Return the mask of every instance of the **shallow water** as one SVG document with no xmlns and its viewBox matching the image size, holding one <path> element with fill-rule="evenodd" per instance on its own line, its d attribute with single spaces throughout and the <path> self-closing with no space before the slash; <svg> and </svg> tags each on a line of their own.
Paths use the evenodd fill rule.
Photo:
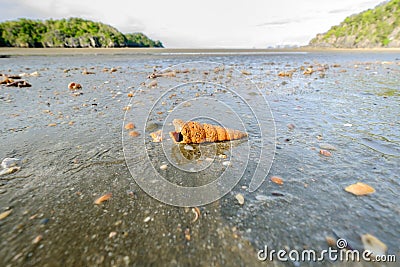
<svg viewBox="0 0 400 267">
<path fill-rule="evenodd" d="M 256 253 L 266 245 L 275 249 L 302 249 L 306 247 L 318 250 L 327 248 L 325 236 L 344 237 L 353 248 L 362 249 L 360 234 L 371 233 L 388 246 L 388 253 L 400 256 L 399 168 L 400 164 L 400 53 L 329 53 L 205 54 L 144 54 L 57 56 L 17 56 L 0 59 L 0 73 L 13 74 L 39 72 L 41 76 L 25 78 L 33 87 L 27 88 L 0 87 L 0 158 L 17 157 L 22 159 L 22 168 L 18 172 L 0 177 L 0 212 L 12 208 L 12 213 L 0 222 L 1 241 L 0 256 L 3 265 L 58 265 L 61 261 L 69 265 L 161 265 L 167 263 L 175 265 L 252 266 L 259 264 Z M 262 185 L 254 193 L 249 190 L 249 175 L 254 165 L 251 156 L 247 171 L 236 187 L 219 201 L 200 207 L 201 217 L 194 223 L 191 209 L 169 206 L 151 198 L 137 185 L 129 171 L 140 173 L 142 179 L 153 179 L 155 170 L 147 167 L 134 145 L 129 152 L 140 157 L 128 169 L 123 154 L 122 129 L 125 113 L 122 109 L 130 103 L 127 93 L 137 91 L 155 66 L 159 70 L 176 64 L 199 60 L 216 62 L 251 73 L 245 76 L 256 84 L 269 102 L 276 127 L 276 153 L 271 169 Z M 235 164 L 229 169 L 234 177 L 248 158 L 239 156 L 252 141 L 233 142 L 225 147 L 204 146 L 202 153 L 207 157 L 218 156 L 209 170 L 184 174 L 172 165 L 165 171 L 169 180 L 185 186 L 208 182 L 225 169 L 218 155 L 224 153 Z M 178 147 L 169 147 L 165 150 L 146 137 L 149 156 L 156 169 L 170 158 L 188 171 L 199 166 L 183 159 L 198 159 L 196 145 L 193 153 L 182 154 Z M 375 187 L 376 192 L 368 196 L 354 196 L 344 191 L 344 187 L 360 181 Z M 167 96 L 165 105 L 156 106 L 152 123 L 154 131 L 160 127 L 156 122 L 181 102 Z M 82 95 L 73 97 L 67 86 L 72 80 L 83 84 Z M 114 196 L 100 206 L 93 205 L 94 199 L 110 191 Z M 319 150 L 325 144 L 334 145 L 331 158 L 320 155 Z M 246 107 L 228 101 L 240 116 L 248 114 Z M 311 65 L 317 70 L 311 75 L 304 75 L 299 67 Z M 283 177 L 284 185 L 275 184 L 269 180 L 273 175 Z M 296 69 L 292 77 L 278 77 L 278 72 Z M 234 115 L 225 117 L 226 123 L 239 128 Z M 234 196 L 240 192 L 246 203 L 240 206 Z M 254 123 L 249 119 L 246 129 L 252 133 Z M 101 71 L 105 68 L 118 67 L 115 73 Z M 39 234 L 44 238 L 37 244 L 31 243 Z M 83 68 L 96 73 L 89 75 L 81 75 Z M 153 88 L 151 97 L 157 97 L 159 89 Z M 219 110 L 206 109 L 201 112 L 219 113 Z M 190 116 L 182 108 L 181 117 Z M 126 139 L 134 143 L 141 139 Z M 190 240 L 185 236 L 189 230 Z"/>
</svg>

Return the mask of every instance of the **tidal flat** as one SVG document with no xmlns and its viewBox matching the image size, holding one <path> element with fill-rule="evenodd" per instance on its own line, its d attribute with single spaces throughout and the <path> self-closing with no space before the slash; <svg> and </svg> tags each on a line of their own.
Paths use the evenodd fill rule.
<svg viewBox="0 0 400 267">
<path fill-rule="evenodd" d="M 387 245 L 387 253 L 400 256 L 400 176 L 400 51 L 255 51 L 251 50 L 231 51 L 144 49 L 140 52 L 110 49 L 74 50 L 66 49 L 36 50 L 0 49 L 0 79 L 14 75 L 29 83 L 31 87 L 10 87 L 0 84 L 0 159 L 17 158 L 19 169 L 0 176 L 0 233 L 1 237 L 0 266 L 251 266 L 266 265 L 257 259 L 257 252 L 267 246 L 274 250 L 311 249 L 318 251 L 328 248 L 327 238 L 345 238 L 352 249 L 363 250 L 361 235 L 371 234 Z M 149 86 L 148 76 L 154 72 L 178 64 L 195 61 L 220 63 L 226 67 L 223 71 L 206 73 L 225 80 L 231 67 L 255 84 L 268 103 L 274 122 L 274 159 L 262 185 L 254 192 L 248 191 L 249 179 L 245 174 L 233 189 L 219 200 L 199 207 L 177 207 L 165 204 L 146 194 L 132 177 L 136 172 L 143 174 L 142 179 L 152 179 L 155 171 L 140 161 L 133 166 L 126 162 L 122 138 L 124 134 L 133 142 L 145 134 L 140 127 L 133 130 L 142 135 L 129 134 L 124 127 L 126 113 L 133 110 L 138 90 L 143 87 L 156 99 L 160 85 Z M 153 161 L 160 173 L 167 172 L 174 183 L 190 185 L 184 172 L 173 172 L 167 157 L 187 153 L 186 159 L 196 159 L 197 147 L 165 150 L 150 141 L 146 146 Z M 204 181 L 208 182 L 229 166 L 224 163 L 236 159 L 239 165 L 248 160 L 226 152 L 223 145 L 218 148 L 214 169 L 204 174 Z M 178 106 L 186 96 L 179 94 L 166 99 L 157 111 L 155 121 L 168 115 L 171 107 Z M 349 265 L 327 260 L 320 262 L 267 262 L 273 266 L 296 266 Z M 375 193 L 359 196 L 346 192 L 345 188 L 359 181 L 375 189 Z M 176 77 L 190 80 L 194 67 L 184 73 L 176 73 Z M 79 83 L 82 89 L 72 90 L 67 87 L 72 82 Z M 151 131 L 159 130 L 161 123 L 147 124 Z M 248 97 L 258 97 L 257 92 L 248 87 Z M 245 142 L 231 144 L 239 152 Z M 236 119 L 227 117 L 227 124 L 234 124 Z M 135 114 L 131 114 L 130 122 L 135 124 Z M 239 114 L 248 111 L 239 107 Z M 98 204 L 93 203 L 106 194 Z M 135 145 L 129 151 L 135 154 Z M 360 267 L 366 263 L 353 263 Z"/>
</svg>

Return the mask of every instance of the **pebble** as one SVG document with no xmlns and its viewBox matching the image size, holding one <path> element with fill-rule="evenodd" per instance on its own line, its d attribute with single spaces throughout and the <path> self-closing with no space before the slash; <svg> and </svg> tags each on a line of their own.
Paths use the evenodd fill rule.
<svg viewBox="0 0 400 267">
<path fill-rule="evenodd" d="M 168 165 L 166 164 L 162 165 L 160 167 L 161 170 L 166 170 L 168 167 Z"/>
<path fill-rule="evenodd" d="M 146 223 L 150 221 L 151 219 L 151 217 L 149 216 L 144 219 L 144 223 Z"/>
<path fill-rule="evenodd" d="M 244 196 L 240 193 L 238 193 L 235 197 L 240 205 L 243 205 L 244 203 Z"/>
<path fill-rule="evenodd" d="M 15 158 L 4 158 L 1 164 L 1 167 L 5 169 L 10 168 L 16 166 L 20 166 L 21 162 L 21 159 Z"/>
</svg>

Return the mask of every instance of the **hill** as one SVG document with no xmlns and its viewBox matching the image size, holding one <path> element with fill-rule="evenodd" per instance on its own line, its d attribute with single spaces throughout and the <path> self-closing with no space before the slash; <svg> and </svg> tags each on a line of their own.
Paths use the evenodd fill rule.
<svg viewBox="0 0 400 267">
<path fill-rule="evenodd" d="M 161 42 L 152 40 L 142 33 L 135 33 L 123 34 L 113 27 L 99 22 L 95 22 L 79 18 L 71 18 L 67 19 L 53 20 L 51 19 L 43 21 L 38 20 L 22 19 L 0 23 L 0 47 L 72 47 L 76 48 L 81 47 L 163 47 Z"/>
<path fill-rule="evenodd" d="M 391 0 L 383 3 L 374 8 L 355 15 L 350 16 L 338 25 L 334 26 L 328 31 L 322 34 L 318 34 L 315 38 L 310 41 L 309 46 L 318 47 L 352 48 L 366 48 L 389 47 L 400 47 L 400 0 Z"/>
</svg>

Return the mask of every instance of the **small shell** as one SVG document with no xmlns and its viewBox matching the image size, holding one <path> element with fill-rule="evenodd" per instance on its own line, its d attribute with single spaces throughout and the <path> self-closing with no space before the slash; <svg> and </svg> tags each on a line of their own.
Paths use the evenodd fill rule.
<svg viewBox="0 0 400 267">
<path fill-rule="evenodd" d="M 240 205 L 243 205 L 245 200 L 244 201 L 244 196 L 240 193 L 238 193 L 235 197 Z"/>
<path fill-rule="evenodd" d="M 164 164 L 160 166 L 161 171 L 162 170 L 166 170 L 168 167 L 168 165 L 166 164 Z"/>
<path fill-rule="evenodd" d="M 43 238 L 43 236 L 42 235 L 38 235 L 32 242 L 34 244 L 38 244 Z"/>
<path fill-rule="evenodd" d="M 130 130 L 135 128 L 135 126 L 132 122 L 130 122 L 128 123 L 123 127 L 127 130 Z"/>
<path fill-rule="evenodd" d="M 387 249 L 387 247 L 384 243 L 374 236 L 370 234 L 365 234 L 361 236 L 361 239 L 365 250 L 367 250 L 371 252 L 373 257 L 379 256 L 386 255 Z"/>
<path fill-rule="evenodd" d="M 271 181 L 279 185 L 283 185 L 283 179 L 281 177 L 275 176 L 273 176 L 269 179 L 271 179 Z"/>
<path fill-rule="evenodd" d="M 112 193 L 108 193 L 98 198 L 94 201 L 94 204 L 98 205 L 105 201 L 106 201 L 112 197 Z"/>
<path fill-rule="evenodd" d="M 144 223 L 146 223 L 150 221 L 151 219 L 151 217 L 149 216 L 144 219 Z"/>
<path fill-rule="evenodd" d="M 200 209 L 198 207 L 194 207 L 193 209 L 192 207 L 192 212 L 193 212 L 195 216 L 193 220 L 192 219 L 192 223 L 196 222 L 198 219 L 201 213 L 200 214 Z"/>
<path fill-rule="evenodd" d="M 129 136 L 134 137 L 136 137 L 140 135 L 140 133 L 136 131 L 130 131 L 129 134 Z"/>
<path fill-rule="evenodd" d="M 353 184 L 346 187 L 345 190 L 346 191 L 353 194 L 358 196 L 371 194 L 375 192 L 375 189 L 372 187 L 366 184 L 361 182 L 357 182 L 356 184 Z"/>
<path fill-rule="evenodd" d="M 327 150 L 320 149 L 322 150 L 319 151 L 319 155 L 320 154 L 324 156 L 328 157 L 332 156 L 332 153 Z"/>
<path fill-rule="evenodd" d="M 0 215 L 0 220 L 2 220 L 9 216 L 11 214 L 12 210 L 11 208 L 10 210 L 8 210 L 4 212 L 3 211 Z"/>
</svg>

